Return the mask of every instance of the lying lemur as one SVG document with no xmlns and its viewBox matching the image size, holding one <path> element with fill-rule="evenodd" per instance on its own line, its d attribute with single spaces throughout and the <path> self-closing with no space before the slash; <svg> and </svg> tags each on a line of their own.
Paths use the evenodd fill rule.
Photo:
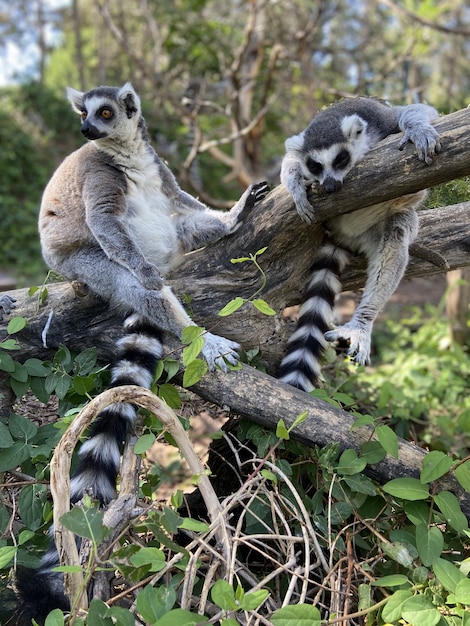
<svg viewBox="0 0 470 626">
<path fill-rule="evenodd" d="M 349 343 L 349 355 L 360 364 L 368 363 L 370 356 L 371 334 L 374 321 L 400 282 L 408 262 L 408 247 L 418 233 L 418 218 L 415 209 L 426 196 L 426 191 L 416 193 L 336 217 L 326 222 L 325 229 L 332 236 L 314 253 L 311 274 L 300 310 L 296 329 L 288 341 L 287 352 L 281 363 L 279 376 L 281 380 L 305 391 L 310 391 L 321 383 L 321 359 L 328 341 L 344 340 Z M 372 98 L 347 98 L 329 107 L 319 113 L 305 130 L 285 141 L 286 153 L 282 163 L 281 180 L 293 197 L 299 216 L 309 224 L 315 219 L 315 210 L 307 198 L 307 190 L 313 181 L 318 181 L 326 192 L 331 193 L 341 189 L 345 176 L 378 142 L 393 133 L 405 132 L 398 146 L 401 150 L 409 140 L 415 144 L 420 160 L 430 165 L 433 156 L 441 150 L 437 132 L 430 122 L 438 116 L 437 110 L 427 105 L 421 104 L 392 107 Z M 342 326 L 334 327 L 334 301 L 341 290 L 340 275 L 348 261 L 348 252 L 365 254 L 368 262 L 368 275 L 362 299 L 351 320 Z"/>
</svg>

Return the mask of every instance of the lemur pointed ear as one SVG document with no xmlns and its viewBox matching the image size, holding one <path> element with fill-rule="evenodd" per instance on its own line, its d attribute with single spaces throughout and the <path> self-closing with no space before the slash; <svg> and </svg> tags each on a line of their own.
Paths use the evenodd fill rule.
<svg viewBox="0 0 470 626">
<path fill-rule="evenodd" d="M 344 117 L 341 123 L 341 129 L 346 139 L 350 141 L 354 141 L 360 138 L 364 134 L 367 127 L 367 122 L 358 115 L 357 114 L 353 114 Z"/>
<path fill-rule="evenodd" d="M 71 104 L 73 109 L 76 113 L 81 114 L 83 110 L 84 92 L 81 92 L 67 86 L 66 93 L 67 97 Z"/>
<path fill-rule="evenodd" d="M 140 114 L 141 110 L 141 105 L 139 97 L 129 81 L 120 88 L 118 94 L 118 98 L 124 103 L 126 110 L 126 114 L 129 119 L 136 113 Z"/>
<path fill-rule="evenodd" d="M 286 139 L 285 143 L 285 147 L 286 151 L 301 151 L 303 147 L 304 143 L 304 132 L 298 134 Z"/>
</svg>

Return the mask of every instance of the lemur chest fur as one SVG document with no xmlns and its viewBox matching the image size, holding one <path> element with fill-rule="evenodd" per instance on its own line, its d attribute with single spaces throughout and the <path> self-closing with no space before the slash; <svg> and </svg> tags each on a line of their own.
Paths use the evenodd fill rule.
<svg viewBox="0 0 470 626">
<path fill-rule="evenodd" d="M 158 165 L 151 154 L 151 153 L 143 155 L 130 167 L 123 168 L 127 183 L 127 214 L 124 218 L 134 240 L 138 245 L 146 259 L 156 265 L 162 273 L 172 268 L 179 260 L 176 225 L 172 216 L 173 211 L 171 199 L 164 193 Z"/>
</svg>

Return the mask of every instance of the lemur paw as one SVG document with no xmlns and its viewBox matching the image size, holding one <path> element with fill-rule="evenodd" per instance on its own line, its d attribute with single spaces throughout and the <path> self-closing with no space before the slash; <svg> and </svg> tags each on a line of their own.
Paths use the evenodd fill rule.
<svg viewBox="0 0 470 626">
<path fill-rule="evenodd" d="M 244 220 L 249 212 L 267 196 L 270 190 L 268 183 L 264 181 L 252 184 L 247 189 L 242 196 L 239 202 L 244 203 L 237 219 L 238 224 Z"/>
<path fill-rule="evenodd" d="M 441 145 L 438 133 L 434 127 L 430 124 L 423 124 L 423 125 L 407 127 L 402 138 L 399 143 L 398 148 L 402 151 L 407 142 L 412 142 L 417 149 L 419 161 L 424 161 L 428 165 L 432 163 L 433 157 L 437 155 L 441 150 Z"/>
<path fill-rule="evenodd" d="M 304 197 L 295 199 L 295 204 L 297 212 L 299 216 L 305 223 L 310 224 L 315 220 L 315 209 L 308 200 L 306 196 Z"/>
<path fill-rule="evenodd" d="M 145 289 L 154 290 L 161 290 L 164 285 L 164 279 L 160 274 L 158 270 L 154 264 L 146 263 L 139 267 L 138 276 L 137 276 L 140 282 Z"/>
<path fill-rule="evenodd" d="M 236 366 L 238 363 L 239 357 L 238 352 L 240 348 L 239 344 L 235 342 L 211 333 L 207 332 L 203 334 L 204 344 L 202 350 L 202 354 L 208 364 L 210 370 L 213 370 L 217 367 L 225 372 L 229 371 L 229 365 Z"/>
<path fill-rule="evenodd" d="M 367 365 L 370 361 L 371 337 L 370 330 L 346 324 L 325 333 L 325 340 L 332 342 L 343 339 L 349 343 L 349 347 L 348 354 L 354 361 L 360 365 Z"/>
<path fill-rule="evenodd" d="M 6 294 L 0 297 L 0 322 L 3 318 L 3 314 L 9 314 L 14 309 L 16 305 L 15 306 L 16 299 Z"/>
</svg>

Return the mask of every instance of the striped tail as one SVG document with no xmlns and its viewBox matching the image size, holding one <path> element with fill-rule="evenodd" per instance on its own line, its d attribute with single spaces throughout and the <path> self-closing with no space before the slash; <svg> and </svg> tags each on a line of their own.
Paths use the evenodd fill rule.
<svg viewBox="0 0 470 626">
<path fill-rule="evenodd" d="M 341 290 L 340 274 L 348 262 L 348 253 L 343 249 L 338 247 L 331 243 L 325 243 L 320 247 L 314 263 L 311 268 L 311 277 L 308 283 L 304 301 L 299 310 L 299 316 L 296 329 L 288 341 L 286 354 L 281 362 L 279 376 L 280 380 L 304 391 L 308 392 L 317 387 L 321 384 L 321 361 L 327 345 L 324 333 L 331 329 L 333 323 L 335 299 Z"/>
<path fill-rule="evenodd" d="M 103 506 L 107 504 L 115 497 L 116 481 L 119 470 L 121 448 L 131 429 L 135 419 L 137 410 L 133 404 L 117 403 L 109 406 L 101 412 L 91 426 L 89 437 L 80 448 L 78 466 L 72 475 L 71 484 L 71 503 L 81 500 L 84 492 L 90 493 Z M 162 332 L 132 314 L 123 324 L 127 334 L 117 342 L 117 350 L 113 367 L 110 388 L 126 384 L 137 385 L 149 388 L 152 383 L 157 362 L 162 356 Z M 15 584 L 19 608 L 16 622 L 17 626 L 30 626 L 32 617 L 42 626 L 48 613 L 56 608 L 69 611 L 69 603 L 63 587 L 63 577 L 61 573 L 51 572 L 52 568 L 59 565 L 59 557 L 52 541 L 42 560 L 38 570 L 30 570 L 23 567 L 17 569 Z"/>
</svg>

